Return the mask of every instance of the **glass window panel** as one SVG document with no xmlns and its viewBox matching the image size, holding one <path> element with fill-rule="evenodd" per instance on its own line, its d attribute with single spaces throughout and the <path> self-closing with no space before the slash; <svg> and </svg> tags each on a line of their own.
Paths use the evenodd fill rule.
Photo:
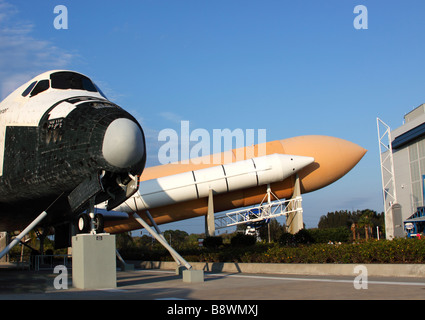
<svg viewBox="0 0 425 320">
<path fill-rule="evenodd" d="M 58 72 L 51 74 L 52 88 L 65 90 L 69 89 L 80 90 L 84 90 L 92 92 L 97 92 L 96 88 L 93 84 L 90 79 L 80 74 L 72 72 Z"/>
<path fill-rule="evenodd" d="M 35 87 L 31 92 L 31 96 L 29 97 L 33 97 L 49 89 L 50 85 L 50 84 L 49 80 L 40 80 Z"/>
<path fill-rule="evenodd" d="M 31 83 L 27 89 L 22 93 L 23 98 L 24 97 L 28 96 L 28 95 L 34 87 L 36 85 L 37 81 L 36 81 L 32 83 Z"/>
</svg>

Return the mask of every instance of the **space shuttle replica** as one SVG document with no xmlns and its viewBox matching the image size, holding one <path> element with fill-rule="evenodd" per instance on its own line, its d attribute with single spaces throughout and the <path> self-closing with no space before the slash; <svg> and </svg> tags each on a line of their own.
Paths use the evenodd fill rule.
<svg viewBox="0 0 425 320">
<path fill-rule="evenodd" d="M 262 203 L 266 194 L 274 199 L 290 199 L 322 188 L 338 180 L 351 170 L 367 151 L 356 144 L 338 138 L 323 136 L 304 136 L 275 141 L 228 151 L 220 155 L 211 155 L 211 162 L 200 159 L 145 168 L 146 152 L 144 133 L 136 119 L 122 108 L 108 100 L 99 88 L 87 77 L 77 72 L 58 70 L 41 74 L 19 88 L 0 103 L 0 231 L 24 230 L 21 235 L 35 227 L 54 230 L 56 247 L 67 247 L 72 235 L 79 232 L 97 232 L 120 233 L 141 228 L 140 219 L 147 221 L 149 225 L 158 225 L 205 215 L 209 220 L 214 219 L 214 213 L 248 207 Z M 259 156 L 258 149 L 267 151 Z M 242 159 L 235 154 L 243 154 Z"/>
</svg>

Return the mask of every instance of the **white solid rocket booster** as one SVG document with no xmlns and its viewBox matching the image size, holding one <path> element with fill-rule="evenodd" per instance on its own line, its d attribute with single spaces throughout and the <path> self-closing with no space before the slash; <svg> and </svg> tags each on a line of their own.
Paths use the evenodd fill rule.
<svg viewBox="0 0 425 320">
<path fill-rule="evenodd" d="M 298 156 L 282 154 L 274 154 L 217 166 L 209 168 L 186 172 L 178 174 L 140 182 L 139 190 L 129 199 L 113 210 L 130 213 L 153 208 L 201 198 L 208 197 L 209 189 L 213 190 L 214 194 L 219 194 L 269 184 L 276 182 L 282 181 L 314 162 L 314 158 L 310 157 Z"/>
</svg>

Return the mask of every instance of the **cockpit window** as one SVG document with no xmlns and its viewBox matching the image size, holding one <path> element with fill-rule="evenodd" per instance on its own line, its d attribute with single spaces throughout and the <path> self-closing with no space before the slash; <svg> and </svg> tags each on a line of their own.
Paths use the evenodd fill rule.
<svg viewBox="0 0 425 320">
<path fill-rule="evenodd" d="M 28 95 L 37 83 L 37 81 L 34 81 L 34 82 L 30 84 L 27 88 L 22 94 L 23 97 L 29 96 Z"/>
<path fill-rule="evenodd" d="M 75 73 L 71 72 L 57 72 L 50 75 L 51 80 L 51 87 L 55 89 L 60 89 L 65 90 L 69 89 L 80 90 L 85 90 L 91 92 L 97 92 L 96 88 L 90 79 L 80 74 Z"/>
<path fill-rule="evenodd" d="M 106 96 L 101 90 L 95 83 L 93 83 L 97 90 L 104 98 L 108 100 L 108 98 Z"/>
<path fill-rule="evenodd" d="M 89 78 L 80 74 L 72 72 L 57 72 L 50 75 L 50 80 L 35 81 L 28 86 L 22 94 L 23 97 L 27 97 L 31 93 L 30 97 L 33 97 L 47 90 L 51 87 L 51 88 L 64 90 L 70 89 L 77 90 L 83 90 L 91 92 L 97 92 L 101 94 L 106 100 L 107 98 L 103 93 Z"/>
<path fill-rule="evenodd" d="M 33 97 L 39 94 L 40 93 L 45 91 L 49 89 L 50 85 L 50 84 L 49 80 L 40 80 L 35 87 L 31 92 L 31 96 L 29 97 Z"/>
</svg>

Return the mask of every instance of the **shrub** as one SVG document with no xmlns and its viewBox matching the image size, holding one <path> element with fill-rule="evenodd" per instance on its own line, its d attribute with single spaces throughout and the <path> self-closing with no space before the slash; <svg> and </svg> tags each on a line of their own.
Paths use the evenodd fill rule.
<svg viewBox="0 0 425 320">
<path fill-rule="evenodd" d="M 372 263 L 411 263 L 421 264 L 425 263 L 425 240 L 417 239 L 395 239 L 391 241 L 383 240 L 373 240 L 354 243 L 331 244 L 319 243 L 295 246 L 294 236 L 287 233 L 280 238 L 285 245 L 261 243 L 255 243 L 255 237 L 240 234 L 232 238 L 232 245 L 224 244 L 218 247 L 202 248 L 196 246 L 178 251 L 187 261 L 213 262 L 280 263 L 349 263 L 353 264 Z M 154 246 L 153 248 L 128 248 L 120 250 L 122 257 L 127 260 L 164 261 L 172 261 L 172 257 L 166 249 Z M 307 239 L 302 236 L 304 232 L 297 235 L 303 240 Z M 287 242 L 283 241 L 287 236 Z M 211 241 L 221 241 L 219 240 L 207 240 Z M 291 242 L 291 246 L 286 245 Z"/>
<path fill-rule="evenodd" d="M 295 244 L 294 236 L 291 234 L 287 232 L 284 232 L 279 239 L 279 244 L 283 245 L 284 246 L 291 246 Z"/>
<path fill-rule="evenodd" d="M 351 233 L 349 229 L 345 227 L 339 227 L 337 228 L 315 229 L 310 229 L 308 230 L 310 234 L 313 238 L 315 243 L 327 243 L 331 241 L 335 243 L 340 242 L 344 243 L 349 241 L 351 236 Z"/>
<path fill-rule="evenodd" d="M 203 242 L 203 246 L 207 248 L 217 248 L 223 244 L 223 239 L 220 237 L 216 236 L 214 237 L 206 237 Z"/>
<path fill-rule="evenodd" d="M 295 244 L 311 244 L 315 242 L 309 231 L 305 229 L 300 229 L 294 236 L 294 240 Z"/>
<path fill-rule="evenodd" d="M 284 246 L 294 246 L 304 244 L 311 244 L 315 242 L 315 240 L 310 233 L 310 231 L 305 229 L 301 229 L 294 235 L 291 234 L 286 232 L 282 234 L 280 238 L 279 239 L 279 243 Z"/>
<path fill-rule="evenodd" d="M 234 246 L 250 246 L 255 245 L 256 241 L 256 237 L 254 236 L 246 235 L 242 234 L 238 234 L 232 238 L 231 241 L 231 245 Z"/>
</svg>

